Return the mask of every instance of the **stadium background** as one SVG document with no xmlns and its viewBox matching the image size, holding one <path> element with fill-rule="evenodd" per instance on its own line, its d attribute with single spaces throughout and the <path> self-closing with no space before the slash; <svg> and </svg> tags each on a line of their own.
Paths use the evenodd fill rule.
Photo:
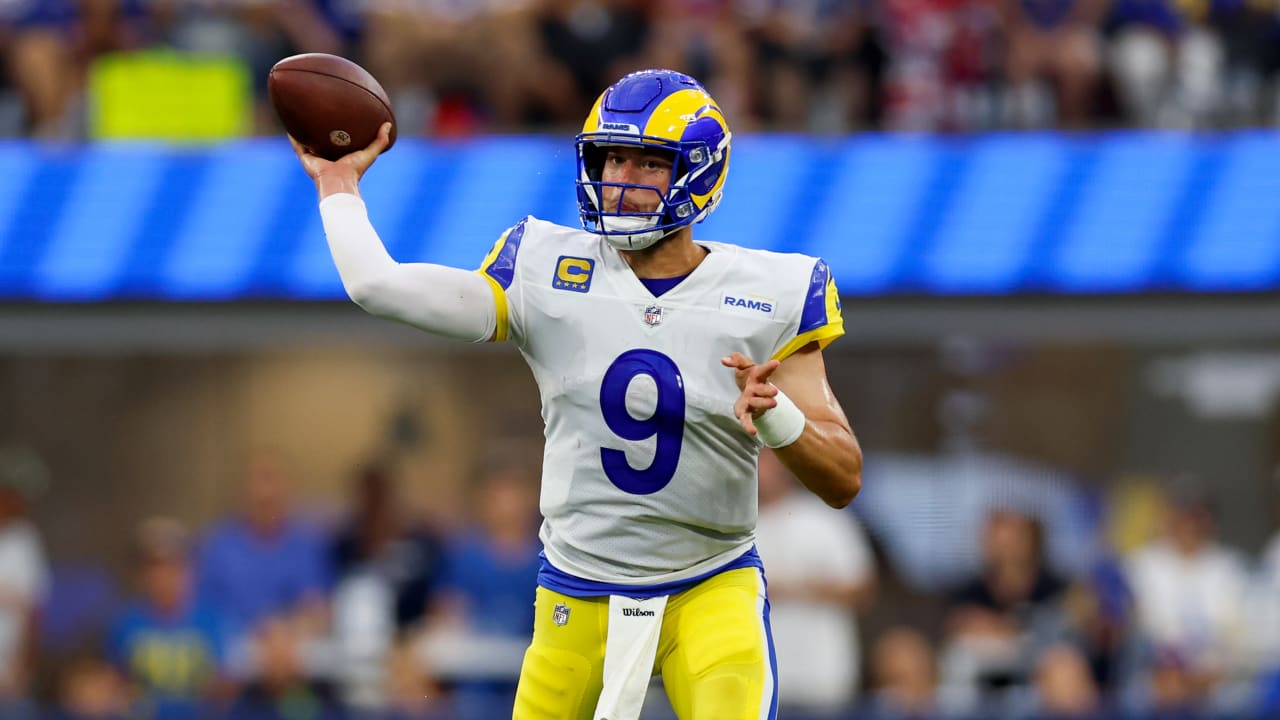
<svg viewBox="0 0 1280 720">
<path fill-rule="evenodd" d="M 3 492 L 26 497 L 51 578 L 36 594 L 41 619 L 33 654 L 13 650 L 23 591 L 14 555 L 0 555 L 0 580 L 19 600 L 0 604 L 0 663 L 26 680 L 0 684 L 0 715 L 45 711 L 71 717 L 191 717 L 194 712 L 268 707 L 275 717 L 322 717 L 342 704 L 387 717 L 492 717 L 521 634 L 494 595 L 529 591 L 515 567 L 504 589 L 454 570 L 425 571 L 420 609 L 393 634 L 340 542 L 381 523 L 458 565 L 494 546 L 531 547 L 529 482 L 536 480 L 540 418 L 529 374 L 511 348 L 453 345 L 366 316 L 346 301 L 322 240 L 313 189 L 282 139 L 262 95 L 267 67 L 294 51 L 335 51 L 364 62 L 392 91 L 403 138 L 365 180 L 371 214 L 396 258 L 474 267 L 502 229 L 527 213 L 574 225 L 572 130 L 597 91 L 623 70 L 666 64 L 704 77 L 738 133 L 725 202 L 697 236 L 824 256 L 841 286 L 848 336 L 827 350 L 829 375 L 868 454 L 863 495 L 850 507 L 874 548 L 875 599 L 854 608 L 862 652 L 857 699 L 826 717 L 879 717 L 919 696 L 936 716 L 1095 716 L 1105 711 L 1247 717 L 1280 711 L 1280 490 L 1275 402 L 1280 389 L 1280 234 L 1276 8 L 1264 4 L 1159 0 L 771 2 L 767 0 L 422 2 L 10 0 L 0 3 L 0 132 L 0 444 L 38 455 L 47 475 L 12 449 L 2 456 Z M 252 614 L 253 633 L 217 625 L 219 681 L 193 670 L 166 687 L 122 649 L 122 622 L 142 568 L 160 559 L 209 569 L 211 538 L 255 500 L 296 517 L 317 570 L 314 593 Z M 957 594 L 982 574 L 984 528 L 993 510 L 1035 519 L 1044 530 L 1045 564 L 1067 590 L 1017 604 L 1007 617 L 1021 670 L 973 653 L 956 627 Z M 1163 579 L 1186 623 L 1152 619 L 1134 559 L 1164 536 L 1166 516 L 1191 517 L 1208 507 L 1215 544 Z M 1041 638 L 1048 614 L 1092 672 L 1081 673 Z M 360 515 L 357 488 L 377 485 L 390 482 L 401 500 Z M 884 649 L 903 636 L 925 641 L 923 666 Z M 1206 576 L 1235 586 L 1195 599 Z M 256 495 L 287 484 L 289 499 Z M 403 638 L 402 652 L 369 638 Z"/>
</svg>

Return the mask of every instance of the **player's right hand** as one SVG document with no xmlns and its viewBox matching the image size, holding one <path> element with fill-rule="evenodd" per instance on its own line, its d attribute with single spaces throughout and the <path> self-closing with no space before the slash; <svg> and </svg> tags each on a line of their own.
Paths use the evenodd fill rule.
<svg viewBox="0 0 1280 720">
<path fill-rule="evenodd" d="M 383 124 L 374 140 L 365 148 L 352 152 L 335 161 L 326 160 L 310 152 L 292 136 L 287 136 L 308 175 L 315 181 L 323 196 L 331 193 L 325 192 L 325 185 L 331 185 L 343 188 L 352 183 L 357 183 L 383 150 L 390 144 L 391 122 Z"/>
</svg>

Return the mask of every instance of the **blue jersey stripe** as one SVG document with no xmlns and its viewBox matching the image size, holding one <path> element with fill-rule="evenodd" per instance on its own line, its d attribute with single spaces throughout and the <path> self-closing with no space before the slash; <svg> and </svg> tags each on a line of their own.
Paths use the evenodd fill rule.
<svg viewBox="0 0 1280 720">
<path fill-rule="evenodd" d="M 510 230 L 502 247 L 497 254 L 482 270 L 497 282 L 504 290 L 508 289 L 513 280 L 519 247 L 526 225 L 527 218 L 522 220 Z"/>
<path fill-rule="evenodd" d="M 809 291 L 806 295 L 797 336 L 824 326 L 828 323 L 826 290 L 830 275 L 828 266 L 824 260 L 818 259 L 812 272 Z"/>
<path fill-rule="evenodd" d="M 754 546 L 737 558 L 716 569 L 690 579 L 650 585 L 624 585 L 591 581 L 573 576 L 554 567 L 547 559 L 544 553 L 540 553 L 541 566 L 538 575 L 538 586 L 572 597 L 584 598 L 621 595 L 637 599 L 645 599 L 663 595 L 672 595 L 689 589 L 710 577 L 732 570 L 751 567 L 763 570 L 763 566 L 756 549 Z"/>
</svg>

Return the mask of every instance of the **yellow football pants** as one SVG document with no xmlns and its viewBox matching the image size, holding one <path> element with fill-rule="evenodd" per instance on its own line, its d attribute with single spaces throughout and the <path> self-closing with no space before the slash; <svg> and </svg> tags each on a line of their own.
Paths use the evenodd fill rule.
<svg viewBox="0 0 1280 720">
<path fill-rule="evenodd" d="M 680 720 L 773 720 L 776 716 L 775 673 L 763 578 L 755 567 L 726 571 L 668 599 L 653 670 L 660 673 L 672 706 Z M 608 597 L 574 598 L 540 587 L 536 591 L 536 616 L 532 642 L 524 657 L 513 716 L 514 720 L 591 720 L 602 687 L 609 605 Z"/>
</svg>

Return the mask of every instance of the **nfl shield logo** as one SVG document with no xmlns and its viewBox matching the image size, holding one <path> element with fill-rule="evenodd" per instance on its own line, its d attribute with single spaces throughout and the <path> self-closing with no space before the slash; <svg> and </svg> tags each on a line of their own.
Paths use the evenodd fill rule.
<svg viewBox="0 0 1280 720">
<path fill-rule="evenodd" d="M 644 322 L 651 327 L 656 326 L 662 322 L 663 312 L 663 308 L 656 305 L 649 305 L 644 312 Z"/>
<path fill-rule="evenodd" d="M 553 622 L 558 626 L 563 626 L 567 624 L 569 618 L 570 610 L 566 605 L 559 603 L 555 605 L 553 612 Z"/>
</svg>

